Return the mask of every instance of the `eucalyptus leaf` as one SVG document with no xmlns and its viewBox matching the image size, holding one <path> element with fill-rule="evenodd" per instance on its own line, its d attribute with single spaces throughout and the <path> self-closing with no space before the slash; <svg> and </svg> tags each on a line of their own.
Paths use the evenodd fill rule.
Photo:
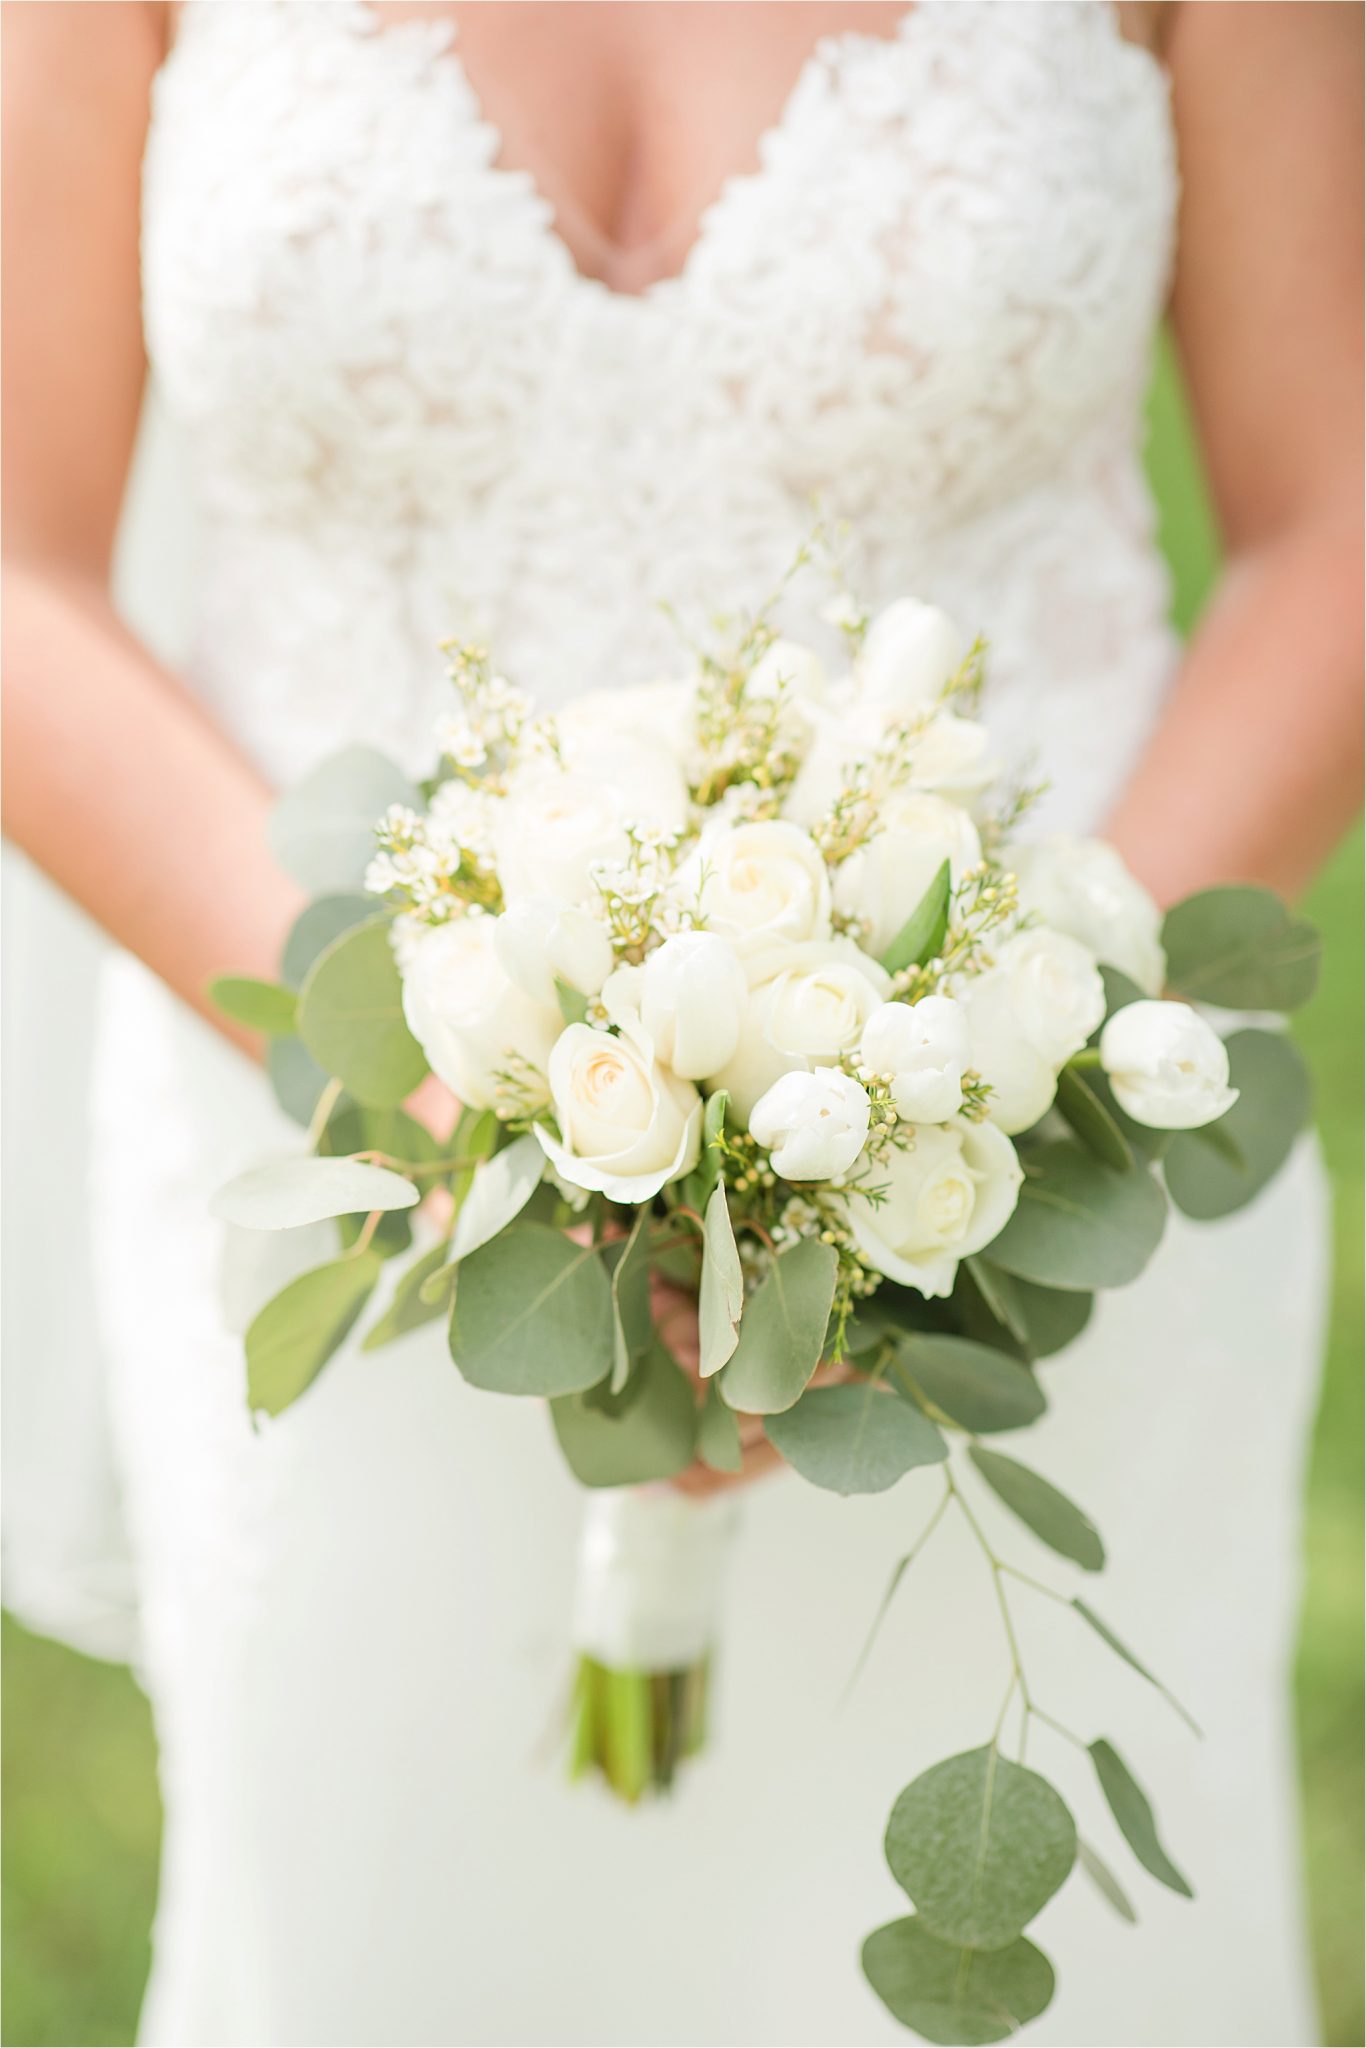
<svg viewBox="0 0 1366 2048">
<path fill-rule="evenodd" d="M 251 1408 L 277 1416 L 302 1394 L 344 1341 L 372 1291 L 383 1264 L 377 1252 L 369 1251 L 320 1266 L 292 1281 L 261 1310 L 249 1326 L 245 1338 L 248 1401 Z"/>
<path fill-rule="evenodd" d="M 756 1293 L 746 1301 L 738 1343 L 720 1382 L 724 1399 L 737 1412 L 770 1415 L 791 1407 L 799 1398 L 819 1363 L 833 1298 L 837 1266 L 835 1248 L 810 1237 L 778 1255 Z"/>
<path fill-rule="evenodd" d="M 1028 1348 L 1036 1359 L 1048 1358 L 1063 1350 L 1079 1336 L 1089 1321 L 1094 1307 L 1094 1296 L 1087 1292 L 1043 1286 L 1016 1276 L 1000 1276 L 1012 1279 L 1014 1301 L 1028 1331 Z"/>
<path fill-rule="evenodd" d="M 349 1094 L 366 1107 L 397 1107 L 428 1073 L 427 1062 L 404 1020 L 400 978 L 391 947 L 387 920 L 380 918 L 343 933 L 317 958 L 299 994 L 299 1030 L 305 1045 L 324 1070 L 340 1079 Z"/>
<path fill-rule="evenodd" d="M 428 1165 L 443 1156 L 443 1147 L 426 1127 L 402 1109 L 368 1109 L 343 1098 L 327 1121 L 319 1142 L 319 1151 L 334 1158 L 365 1152 L 377 1153 L 412 1169 Z"/>
<path fill-rule="evenodd" d="M 507 1394 L 552 1397 L 583 1391 L 609 1375 L 612 1359 L 612 1304 L 607 1274 L 595 1248 L 577 1245 L 560 1231 L 541 1224 L 518 1222 L 462 1260 L 450 1337 L 453 1360 L 467 1381 L 476 1386 Z"/>
<path fill-rule="evenodd" d="M 435 1300 L 428 1301 L 424 1291 L 427 1281 L 447 1270 L 448 1245 L 443 1241 L 432 1247 L 402 1273 L 388 1307 L 363 1338 L 360 1349 L 365 1352 L 373 1352 L 402 1336 L 441 1319 L 445 1311 L 444 1289 Z"/>
<path fill-rule="evenodd" d="M 222 976 L 210 982 L 207 993 L 214 1005 L 222 1014 L 249 1029 L 271 1037 L 291 1035 L 296 1031 L 297 1003 L 293 991 L 274 983 L 248 977 Z"/>
<path fill-rule="evenodd" d="M 721 1395 L 719 1383 L 714 1380 L 708 1385 L 705 1399 L 698 1420 L 696 1453 L 711 1470 L 730 1473 L 740 1471 L 743 1457 L 738 1418 L 726 1405 Z"/>
<path fill-rule="evenodd" d="M 729 1098 L 728 1091 L 720 1089 L 707 1098 L 704 1109 L 701 1148 L 698 1164 L 688 1182 L 690 1204 L 699 1211 L 704 1211 L 718 1182 L 721 1162 L 720 1140 L 724 1127 Z"/>
<path fill-rule="evenodd" d="M 1084 1145 L 1105 1164 L 1121 1174 L 1127 1172 L 1134 1164 L 1132 1152 L 1122 1129 L 1093 1083 L 1093 1074 L 1070 1064 L 1063 1067 L 1058 1076 L 1056 1107 Z"/>
<path fill-rule="evenodd" d="M 1317 982 L 1321 949 L 1319 935 L 1310 923 L 1293 915 L 1276 893 L 1259 887 L 1230 885 L 1207 889 L 1174 905 L 1165 918 L 1162 937 L 1170 986 L 1188 999 L 1232 1009 L 1289 1011 L 1298 1008 L 1313 994 Z"/>
<path fill-rule="evenodd" d="M 650 1344 L 623 1391 L 591 1404 L 581 1393 L 561 1397 L 550 1402 L 554 1428 L 567 1462 L 582 1485 L 597 1488 L 642 1484 L 674 1477 L 692 1463 L 697 1435 L 697 1410 L 690 1381 L 661 1343 Z"/>
<path fill-rule="evenodd" d="M 267 823 L 269 844 L 283 867 L 312 896 L 359 890 L 376 847 L 375 829 L 384 812 L 395 803 L 418 809 L 420 797 L 408 777 L 382 753 L 356 744 L 329 758 L 281 798 Z"/>
<path fill-rule="evenodd" d="M 310 1126 L 323 1092 L 331 1078 L 316 1062 L 300 1039 L 293 1037 L 272 1038 L 266 1046 L 265 1065 L 272 1090 L 282 1110 L 293 1121 L 306 1129 Z"/>
<path fill-rule="evenodd" d="M 460 1261 L 493 1239 L 519 1215 L 544 1177 L 546 1157 L 534 1135 L 526 1133 L 476 1167 L 470 1187 L 459 1209 L 451 1246 L 451 1257 Z"/>
<path fill-rule="evenodd" d="M 1096 1889 L 1122 1920 L 1137 1925 L 1138 1915 L 1123 1888 L 1098 1853 L 1079 1837 L 1077 1847 L 1078 1863 Z"/>
<path fill-rule="evenodd" d="M 904 924 L 880 955 L 880 964 L 893 975 L 906 967 L 923 964 L 936 957 L 942 947 L 947 930 L 951 895 L 951 874 L 949 862 L 945 859 Z"/>
<path fill-rule="evenodd" d="M 558 1005 L 563 1023 L 567 1026 L 584 1022 L 588 1013 L 588 998 L 560 978 L 555 979 L 555 991 Z"/>
<path fill-rule="evenodd" d="M 1128 1768 L 1109 1742 L 1099 1738 L 1088 1746 L 1102 1791 L 1120 1830 L 1140 1864 L 1160 1882 L 1184 1897 L 1195 1896 L 1187 1880 L 1171 1861 L 1158 1838 L 1152 1806 Z"/>
<path fill-rule="evenodd" d="M 960 1278 L 965 1270 L 969 1281 L 974 1286 L 990 1316 L 1026 1351 L 1031 1349 L 1030 1334 L 1021 1309 L 1018 1296 L 1019 1283 L 1014 1277 L 995 1267 L 982 1255 L 973 1255 L 960 1263 Z"/>
<path fill-rule="evenodd" d="M 274 1230 L 293 1228 L 338 1216 L 411 1208 L 420 1200 L 419 1191 L 409 1180 L 389 1170 L 350 1159 L 307 1157 L 275 1162 L 248 1170 L 216 1191 L 209 1210 L 217 1219 L 247 1228 Z"/>
<path fill-rule="evenodd" d="M 1039 1775 L 1007 1760 L 994 1744 L 955 1756 L 931 1768 L 902 1791 L 892 1810 L 884 1848 L 893 1875 L 911 1899 L 928 1930 L 945 1941 L 973 1948 L 1001 1949 L 1014 1940 L 1066 1880 L 1076 1857 L 1076 1830 L 1070 1812 L 1058 1793 Z"/>
<path fill-rule="evenodd" d="M 870 1985 L 898 2022 L 934 2043 L 979 2045 L 1000 2042 L 1048 2009 L 1056 1983 L 1051 1965 L 1039 1949 L 1023 1938 L 989 1951 L 969 1949 L 936 1938 L 918 1916 L 908 1916 L 875 1930 L 863 1943 L 862 1967 Z"/>
<path fill-rule="evenodd" d="M 649 1286 L 649 1235 L 650 1211 L 648 1203 L 637 1208 L 632 1226 L 612 1271 L 610 1280 L 613 1315 L 613 1356 L 611 1391 L 618 1394 L 625 1386 L 633 1364 L 650 1346 L 653 1330 Z"/>
<path fill-rule="evenodd" d="M 1114 1633 L 1092 1608 L 1079 1597 L 1074 1596 L 1071 1605 L 1106 1645 L 1148 1683 L 1155 1688 L 1198 1737 L 1201 1733 L 1198 1724 L 1172 1692 L 1138 1658 Z"/>
<path fill-rule="evenodd" d="M 1029 1367 L 1003 1352 L 975 1342 L 951 1336 L 926 1335 L 900 1338 L 897 1343 L 897 1368 L 936 1409 L 968 1431 L 990 1433 L 1019 1429 L 1036 1420 L 1046 1409 L 1045 1396 Z"/>
<path fill-rule="evenodd" d="M 301 986 L 314 962 L 324 950 L 346 931 L 375 918 L 377 906 L 375 898 L 357 894 L 320 896 L 305 906 L 294 923 L 285 944 L 281 967 L 281 980 L 296 990 Z"/>
<path fill-rule="evenodd" d="M 1164 1161 L 1165 1182 L 1175 1206 L 1197 1220 L 1212 1220 L 1243 1208 L 1279 1172 L 1310 1115 L 1312 1093 L 1308 1075 L 1294 1043 L 1284 1034 L 1250 1029 L 1234 1033 L 1227 1042 L 1231 1084 L 1240 1090 L 1238 1101 L 1216 1122 L 1204 1128 L 1174 1134 Z"/>
<path fill-rule="evenodd" d="M 947 1445 L 932 1420 L 872 1379 L 820 1388 L 809 1388 L 792 1408 L 768 1417 L 765 1431 L 786 1462 L 812 1484 L 845 1496 L 885 1491 L 915 1466 L 941 1462 L 947 1457 Z"/>
<path fill-rule="evenodd" d="M 1157 1180 L 1144 1168 L 1118 1174 L 1069 1139 L 1031 1147 L 1024 1157 L 1026 1175 L 1014 1214 L 988 1249 L 991 1264 L 1043 1286 L 1089 1291 L 1126 1285 L 1142 1273 L 1161 1239 L 1167 1208 Z"/>
<path fill-rule="evenodd" d="M 973 1444 L 969 1454 L 980 1475 L 1002 1501 L 1043 1543 L 1088 1571 L 1099 1571 L 1104 1565 L 1104 1548 L 1095 1526 L 1080 1508 L 1038 1474 L 1001 1454 Z"/>
<path fill-rule="evenodd" d="M 726 1189 L 719 1183 L 714 1186 L 705 1210 L 703 1256 L 699 1295 L 699 1340 L 700 1372 L 703 1378 L 710 1378 L 730 1361 L 738 1345 L 744 1300 L 743 1276 L 728 1209 Z"/>
</svg>

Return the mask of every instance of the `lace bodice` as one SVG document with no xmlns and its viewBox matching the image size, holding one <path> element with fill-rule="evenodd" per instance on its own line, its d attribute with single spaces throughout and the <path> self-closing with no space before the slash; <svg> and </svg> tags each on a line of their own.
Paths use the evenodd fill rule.
<svg viewBox="0 0 1366 2048">
<path fill-rule="evenodd" d="M 892 39 L 841 33 L 818 43 L 752 171 L 732 178 L 706 214 L 683 273 L 629 298 L 579 274 L 531 178 L 499 166 L 500 138 L 482 115 L 447 22 L 397 20 L 352 0 L 195 0 L 158 82 L 144 178 L 145 319 L 154 369 L 189 450 L 205 533 L 192 680 L 271 775 L 285 781 L 348 737 L 367 737 L 420 764 L 444 684 L 435 643 L 453 631 L 481 633 L 516 679 L 546 700 L 676 665 L 678 617 L 761 600 L 821 512 L 850 523 L 854 584 L 874 604 L 908 591 L 934 598 L 994 644 L 989 715 L 1009 751 L 1037 745 L 1055 781 L 1054 819 L 1080 823 L 1102 812 L 1157 713 L 1172 657 L 1139 452 L 1142 387 L 1169 266 L 1176 180 L 1166 80 L 1097 0 L 919 0 Z M 829 595 L 813 583 L 790 599 L 799 615 Z"/>
</svg>

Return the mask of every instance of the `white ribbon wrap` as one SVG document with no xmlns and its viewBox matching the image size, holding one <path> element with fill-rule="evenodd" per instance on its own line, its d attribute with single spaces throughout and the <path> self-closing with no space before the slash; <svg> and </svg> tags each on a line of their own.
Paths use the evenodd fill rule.
<svg viewBox="0 0 1366 2048">
<path fill-rule="evenodd" d="M 726 1563 L 737 1518 L 736 1502 L 725 1494 L 696 1500 L 668 1486 L 603 1490 L 589 1495 L 581 1535 L 572 1628 L 575 1647 L 610 1668 L 657 1672 L 685 1670 L 701 1661 L 712 1646 L 717 1631 Z"/>
</svg>

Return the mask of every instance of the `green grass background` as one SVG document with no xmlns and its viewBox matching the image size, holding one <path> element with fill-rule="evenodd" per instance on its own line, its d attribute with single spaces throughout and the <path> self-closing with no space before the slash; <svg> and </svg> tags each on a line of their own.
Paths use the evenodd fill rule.
<svg viewBox="0 0 1366 2048">
<path fill-rule="evenodd" d="M 149 1712 L 129 1675 L 33 1637 L 7 1619 L 3 1636 L 3 1951 L 1 2040 L 24 2047 L 131 2042 L 149 1954 L 159 1823 Z M 1362 1363 L 1363 1359 L 1362 846 L 1359 829 L 1321 875 L 1308 902 L 1328 941 L 1322 990 L 1296 1026 L 1316 1076 L 1322 1136 L 1336 1192 L 1336 1276 L 1331 1340 L 1309 1481 L 1306 1603 L 1296 1679 L 1311 1914 L 1325 2041 L 1362 2044 L 1362 1727 Z M 1163 354 L 1153 392 L 1151 464 L 1162 513 L 1162 540 L 1175 571 L 1177 621 L 1189 626 L 1214 573 L 1217 546 L 1171 360 Z"/>
</svg>

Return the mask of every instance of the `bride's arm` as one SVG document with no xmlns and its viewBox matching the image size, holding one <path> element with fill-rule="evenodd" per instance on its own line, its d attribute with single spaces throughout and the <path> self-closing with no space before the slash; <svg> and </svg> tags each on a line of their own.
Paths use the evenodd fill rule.
<svg viewBox="0 0 1366 2048">
<path fill-rule="evenodd" d="M 1260 880 L 1289 893 L 1300 889 L 1346 827 L 1360 801 L 1362 688 L 1362 429 L 1361 8 L 1331 4 L 1179 5 L 1169 47 L 1182 160 L 1184 194 L 1173 318 L 1226 549 L 1227 570 L 1196 635 L 1157 737 L 1107 829 L 1139 873 L 1164 901 L 1222 879 Z"/>
<path fill-rule="evenodd" d="M 4 818 L 6 832 L 107 930 L 189 1002 L 204 1010 L 204 984 L 217 971 L 275 974 L 282 939 L 301 899 L 267 852 L 264 827 L 270 796 L 260 777 L 115 619 L 108 593 L 110 554 L 136 428 L 143 378 L 138 255 L 139 172 L 151 80 L 161 55 L 161 9 L 118 4 L 7 5 L 4 26 Z"/>
</svg>

